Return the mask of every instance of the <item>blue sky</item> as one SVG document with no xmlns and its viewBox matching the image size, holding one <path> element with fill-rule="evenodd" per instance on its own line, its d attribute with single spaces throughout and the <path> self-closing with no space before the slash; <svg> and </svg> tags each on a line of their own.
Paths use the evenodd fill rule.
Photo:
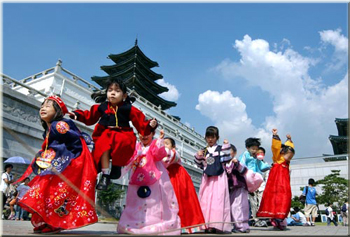
<svg viewBox="0 0 350 237">
<path fill-rule="evenodd" d="M 3 3 L 3 72 L 18 80 L 54 66 L 59 58 L 63 61 L 63 67 L 91 82 L 91 76 L 106 76 L 99 66 L 112 65 L 112 61 L 106 58 L 110 54 L 122 53 L 132 47 L 137 36 L 139 46 L 148 57 L 159 63 L 159 67 L 152 70 L 163 75 L 165 83 L 172 85 L 170 92 L 162 97 L 178 102 L 178 106 L 169 110 L 169 114 L 180 116 L 182 121 L 203 135 L 207 126 L 218 125 L 222 138 L 229 138 L 238 148 L 238 153 L 243 152 L 245 139 L 251 136 L 261 138 L 265 147 L 271 146 L 271 128 L 277 127 L 283 140 L 286 133 L 291 133 L 297 148 L 296 157 L 308 157 L 334 153 L 327 136 L 338 133 L 333 119 L 348 117 L 348 84 L 347 80 L 348 50 L 347 3 L 148 3 L 75 3 Z"/>
</svg>

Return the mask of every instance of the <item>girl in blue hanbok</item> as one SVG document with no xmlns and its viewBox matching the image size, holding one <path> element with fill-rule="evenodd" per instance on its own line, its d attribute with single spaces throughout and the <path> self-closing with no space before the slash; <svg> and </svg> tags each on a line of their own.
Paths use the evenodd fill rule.
<svg viewBox="0 0 350 237">
<path fill-rule="evenodd" d="M 94 207 L 95 195 L 96 171 L 93 159 L 85 141 L 84 136 L 72 121 L 63 117 L 68 111 L 62 100 L 56 96 L 51 96 L 45 99 L 40 109 L 40 116 L 42 125 L 45 130 L 43 135 L 44 141 L 41 149 L 37 154 L 23 176 L 16 182 L 20 182 L 33 172 L 37 175 L 29 184 L 30 188 L 18 203 L 24 209 L 32 214 L 31 222 L 34 227 L 34 233 L 50 234 L 60 232 L 61 230 L 78 228 L 91 224 L 96 223 L 98 220 Z"/>
</svg>

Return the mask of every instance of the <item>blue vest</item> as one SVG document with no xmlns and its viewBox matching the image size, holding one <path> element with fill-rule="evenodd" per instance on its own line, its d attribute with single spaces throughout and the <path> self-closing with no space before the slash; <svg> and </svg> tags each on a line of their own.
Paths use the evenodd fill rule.
<svg viewBox="0 0 350 237">
<path fill-rule="evenodd" d="M 221 175 L 224 171 L 221 161 L 221 156 L 220 154 L 222 146 L 218 145 L 213 153 L 204 154 L 206 155 L 206 161 L 207 165 L 205 170 L 203 172 L 209 176 L 217 176 Z M 207 152 L 206 148 L 205 151 Z"/>
</svg>

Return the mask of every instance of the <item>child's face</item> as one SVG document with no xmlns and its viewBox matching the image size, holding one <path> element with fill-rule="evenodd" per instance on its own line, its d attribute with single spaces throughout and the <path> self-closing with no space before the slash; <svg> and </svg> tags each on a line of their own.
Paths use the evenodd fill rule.
<svg viewBox="0 0 350 237">
<path fill-rule="evenodd" d="M 284 159 L 287 161 L 291 161 L 292 157 L 293 159 L 294 153 L 289 150 L 287 152 L 283 154 Z"/>
<path fill-rule="evenodd" d="M 248 147 L 247 149 L 249 152 L 251 156 L 256 156 L 257 152 L 259 147 L 257 146 L 250 146 L 252 147 Z"/>
<path fill-rule="evenodd" d="M 146 136 L 142 136 L 140 133 L 139 136 L 140 140 L 143 145 L 146 146 L 151 144 L 153 137 L 154 133 L 152 133 Z"/>
<path fill-rule="evenodd" d="M 56 113 L 56 111 L 53 105 L 54 102 L 51 100 L 46 100 L 41 106 L 41 107 L 39 111 L 40 118 L 44 121 L 48 123 L 50 123 L 54 117 Z"/>
<path fill-rule="evenodd" d="M 215 145 L 217 142 L 218 138 L 215 136 L 206 136 L 205 139 L 207 143 L 210 147 Z"/>
<path fill-rule="evenodd" d="M 109 102 L 113 105 L 116 105 L 123 101 L 127 96 L 126 92 L 125 95 L 121 89 L 120 89 L 119 85 L 115 84 L 111 84 L 113 85 L 110 85 L 107 91 L 107 98 Z"/>
<path fill-rule="evenodd" d="M 259 149 L 256 154 L 257 158 L 260 158 L 258 159 L 263 160 L 265 155 L 264 151 L 260 149 Z"/>
<path fill-rule="evenodd" d="M 170 140 L 169 139 L 165 139 L 164 142 L 165 147 L 169 149 L 169 150 L 173 149 L 173 147 Z"/>
<path fill-rule="evenodd" d="M 234 149 L 230 149 L 230 155 L 233 159 L 236 155 L 237 153 L 237 151 L 232 150 Z"/>
</svg>

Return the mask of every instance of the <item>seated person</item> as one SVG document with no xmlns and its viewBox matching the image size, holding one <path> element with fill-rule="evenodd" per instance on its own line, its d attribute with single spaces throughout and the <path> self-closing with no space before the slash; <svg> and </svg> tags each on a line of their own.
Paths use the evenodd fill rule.
<svg viewBox="0 0 350 237">
<path fill-rule="evenodd" d="M 306 218 L 304 214 L 302 213 L 298 207 L 293 207 L 294 211 L 292 212 L 296 213 L 287 218 L 287 225 L 290 226 L 302 226 L 306 224 Z"/>
</svg>

